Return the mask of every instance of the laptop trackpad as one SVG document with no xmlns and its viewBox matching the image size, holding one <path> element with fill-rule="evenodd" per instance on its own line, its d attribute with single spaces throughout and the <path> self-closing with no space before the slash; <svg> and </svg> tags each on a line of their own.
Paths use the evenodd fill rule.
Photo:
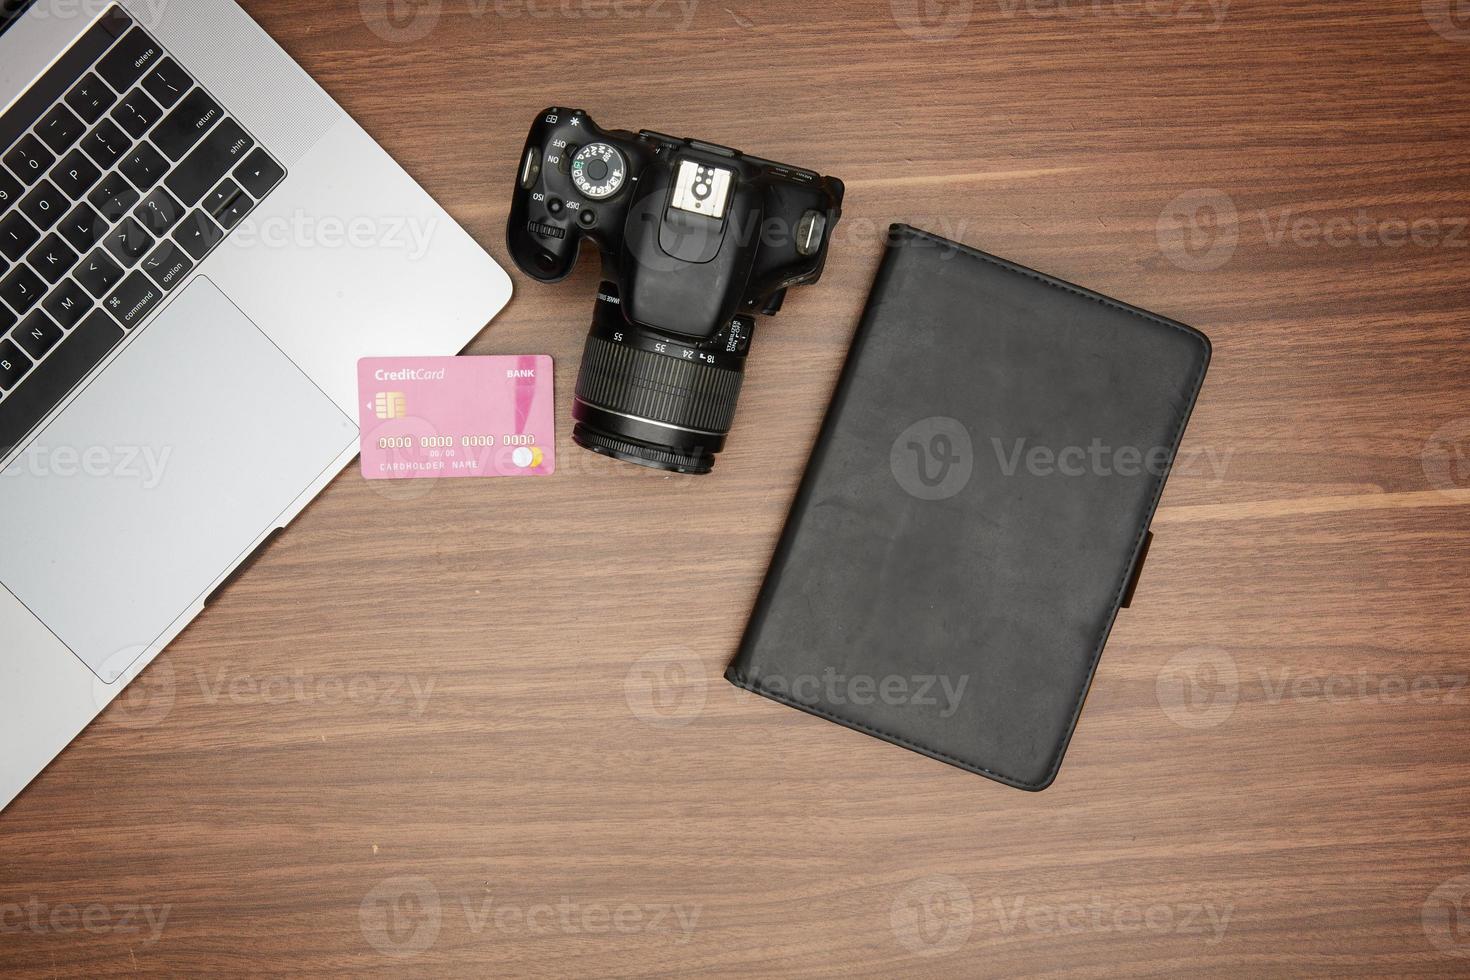
<svg viewBox="0 0 1470 980">
<path fill-rule="evenodd" d="M 212 283 L 200 277 L 148 326 L 0 476 L 0 580 L 104 681 L 111 682 L 216 582 L 356 438 L 356 426 Z"/>
</svg>

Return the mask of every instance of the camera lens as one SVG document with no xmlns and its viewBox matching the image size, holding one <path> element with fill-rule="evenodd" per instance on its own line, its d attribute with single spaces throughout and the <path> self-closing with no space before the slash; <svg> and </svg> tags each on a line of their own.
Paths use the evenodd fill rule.
<svg viewBox="0 0 1470 980">
<path fill-rule="evenodd" d="M 605 282 L 601 286 L 576 386 L 573 439 L 580 447 L 625 461 L 674 472 L 702 474 L 712 470 L 715 454 L 722 450 L 734 416 L 743 377 L 744 357 L 749 344 L 750 320 L 741 317 L 713 342 L 697 345 L 631 325 L 623 315 L 615 286 Z"/>
</svg>

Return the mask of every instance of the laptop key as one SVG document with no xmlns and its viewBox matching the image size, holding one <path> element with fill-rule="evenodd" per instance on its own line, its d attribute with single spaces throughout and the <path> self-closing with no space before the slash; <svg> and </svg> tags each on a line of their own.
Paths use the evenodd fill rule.
<svg viewBox="0 0 1470 980">
<path fill-rule="evenodd" d="M 0 211 L 3 211 L 20 198 L 23 188 L 19 181 L 2 169 L 0 169 Z"/>
<path fill-rule="evenodd" d="M 225 210 L 232 201 L 242 193 L 240 186 L 232 179 L 227 178 L 211 192 L 198 205 L 212 216 L 218 218 L 221 212 Z"/>
<path fill-rule="evenodd" d="M 261 148 L 256 148 L 233 173 L 233 177 L 256 199 L 261 198 L 284 177 L 284 170 Z"/>
<path fill-rule="evenodd" d="M 123 331 L 99 310 L 94 312 L 72 331 L 42 364 L 0 403 L 0 455 L 8 452 L 100 362 L 124 336 Z M 3 372 L 4 350 L 0 344 L 0 372 Z M 4 375 L 0 373 L 0 387 L 11 387 L 14 383 L 6 384 Z"/>
<path fill-rule="evenodd" d="M 159 237 L 175 224 L 183 214 L 183 209 L 162 187 L 154 189 L 133 212 L 133 216 L 152 234 Z"/>
<path fill-rule="evenodd" d="M 180 160 L 224 114 L 219 105 L 202 89 L 196 87 L 163 120 L 152 135 L 153 141 L 174 161 Z"/>
<path fill-rule="evenodd" d="M 0 149 L 10 146 L 32 128 L 42 115 L 63 99 L 69 89 L 112 44 L 117 35 L 112 31 L 119 21 L 131 23 L 120 7 L 113 5 L 74 41 L 14 100 L 0 117 Z M 50 16 L 55 20 L 73 22 L 87 19 L 99 4 L 72 5 L 64 11 L 55 4 L 49 4 Z M 16 14 L 23 4 L 4 2 L 0 7 L 8 14 Z M 4 44 L 8 66 L 14 48 L 8 36 Z M 16 37 L 16 44 L 25 43 Z"/>
<path fill-rule="evenodd" d="M 11 261 L 20 261 L 25 252 L 39 240 L 40 234 L 19 211 L 12 211 L 0 219 L 0 252 Z"/>
<path fill-rule="evenodd" d="M 166 57 L 143 79 L 142 86 L 164 108 L 171 107 L 193 84 L 192 78 L 170 58 Z"/>
<path fill-rule="evenodd" d="M 63 220 L 58 229 L 61 234 L 72 247 L 79 252 L 85 251 L 104 237 L 109 227 L 109 222 L 104 219 L 85 202 L 77 205 Z"/>
<path fill-rule="evenodd" d="M 42 176 L 55 160 L 55 156 L 34 135 L 26 134 L 3 157 L 5 165 L 26 184 L 32 184 Z"/>
<path fill-rule="evenodd" d="M 0 297 L 18 314 L 25 314 L 38 302 L 46 287 L 42 279 L 25 265 L 18 265 L 0 281 Z"/>
<path fill-rule="evenodd" d="M 103 250 L 99 249 L 93 253 L 77 267 L 75 274 L 79 282 L 95 297 L 100 298 L 112 288 L 122 277 L 122 270 Z"/>
<path fill-rule="evenodd" d="M 125 328 L 131 328 L 143 320 L 162 298 L 163 290 L 140 272 L 132 272 L 106 300 L 102 306 Z"/>
<path fill-rule="evenodd" d="M 109 233 L 105 246 L 115 259 L 125 268 L 131 267 L 153 247 L 154 240 L 140 224 L 129 216 Z"/>
<path fill-rule="evenodd" d="M 14 387 L 34 363 L 10 340 L 0 340 L 0 390 L 8 390 Z M 0 409 L 9 409 L 8 400 Z M 5 452 L 5 447 L 0 445 L 0 452 Z"/>
<path fill-rule="evenodd" d="M 214 217 L 227 232 L 231 230 L 253 209 L 254 201 L 246 194 L 242 192 L 234 196 L 228 205 Z"/>
<path fill-rule="evenodd" d="M 88 124 L 96 123 L 117 98 L 112 92 L 94 73 L 90 72 L 64 97 L 67 105 Z"/>
<path fill-rule="evenodd" d="M 165 180 L 165 186 L 185 205 L 193 205 L 232 168 L 237 165 L 254 145 L 253 141 L 233 119 L 225 118 L 214 127 Z"/>
<path fill-rule="evenodd" d="M 52 284 L 59 282 L 71 269 L 76 263 L 78 256 L 60 236 L 53 232 L 46 237 L 29 255 L 30 265 Z"/>
<path fill-rule="evenodd" d="M 73 279 L 68 278 L 62 281 L 42 302 L 42 306 L 63 329 L 70 330 L 92 306 L 92 300 Z"/>
<path fill-rule="evenodd" d="M 135 27 L 104 56 L 96 69 L 112 88 L 118 91 L 125 91 L 163 57 L 162 49 L 140 28 Z"/>
<path fill-rule="evenodd" d="M 19 209 L 42 231 L 49 230 L 64 214 L 70 203 L 50 180 L 43 180 L 20 202 Z"/>
<path fill-rule="evenodd" d="M 40 361 L 63 337 L 62 331 L 43 311 L 38 309 L 29 314 L 12 333 L 12 337 L 31 358 Z"/>
<path fill-rule="evenodd" d="M 88 196 L 88 200 L 109 223 L 119 220 L 139 199 L 140 195 L 121 174 L 114 172 L 107 175 L 103 180 Z"/>
<path fill-rule="evenodd" d="M 136 186 L 143 191 L 150 189 L 163 175 L 167 170 L 169 165 L 162 155 L 148 143 L 143 142 L 136 145 L 119 167 L 122 173 Z"/>
<path fill-rule="evenodd" d="M 185 277 L 194 265 L 181 249 L 174 242 L 164 239 L 158 246 L 144 261 L 142 268 L 161 286 L 166 290 L 171 290 Z"/>
<path fill-rule="evenodd" d="M 110 114 L 110 118 L 124 128 L 134 138 L 140 138 L 162 117 L 162 109 L 146 94 L 140 89 L 133 89 Z"/>
<path fill-rule="evenodd" d="M 130 138 L 110 120 L 104 118 L 83 140 L 81 146 L 97 165 L 105 170 L 109 168 L 126 153 L 131 144 Z"/>
<path fill-rule="evenodd" d="M 51 172 L 51 178 L 66 196 L 77 201 L 101 178 L 101 172 L 81 150 L 71 150 Z"/>
<path fill-rule="evenodd" d="M 199 261 L 224 237 L 224 233 L 203 211 L 196 209 L 189 214 L 174 232 L 173 237 L 195 261 Z"/>
<path fill-rule="evenodd" d="M 70 147 L 82 134 L 87 127 L 65 104 L 57 104 L 37 125 L 36 132 L 53 153 L 60 154 Z"/>
</svg>

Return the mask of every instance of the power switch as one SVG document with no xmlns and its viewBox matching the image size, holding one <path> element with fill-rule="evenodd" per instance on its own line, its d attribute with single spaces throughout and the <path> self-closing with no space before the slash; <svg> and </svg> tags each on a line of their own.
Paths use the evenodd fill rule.
<svg viewBox="0 0 1470 980">
<path fill-rule="evenodd" d="M 529 190 L 535 186 L 541 170 L 541 153 L 538 147 L 533 146 L 528 148 L 522 165 L 519 184 L 522 189 Z"/>
</svg>

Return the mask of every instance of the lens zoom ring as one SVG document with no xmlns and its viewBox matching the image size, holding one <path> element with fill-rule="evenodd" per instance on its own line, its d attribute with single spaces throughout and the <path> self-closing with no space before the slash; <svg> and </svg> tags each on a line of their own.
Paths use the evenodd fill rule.
<svg viewBox="0 0 1470 980">
<path fill-rule="evenodd" d="M 743 379 L 742 372 L 721 369 L 695 361 L 682 360 L 589 336 L 576 390 L 576 398 L 598 407 L 680 427 L 724 433 L 731 427 Z"/>
</svg>

